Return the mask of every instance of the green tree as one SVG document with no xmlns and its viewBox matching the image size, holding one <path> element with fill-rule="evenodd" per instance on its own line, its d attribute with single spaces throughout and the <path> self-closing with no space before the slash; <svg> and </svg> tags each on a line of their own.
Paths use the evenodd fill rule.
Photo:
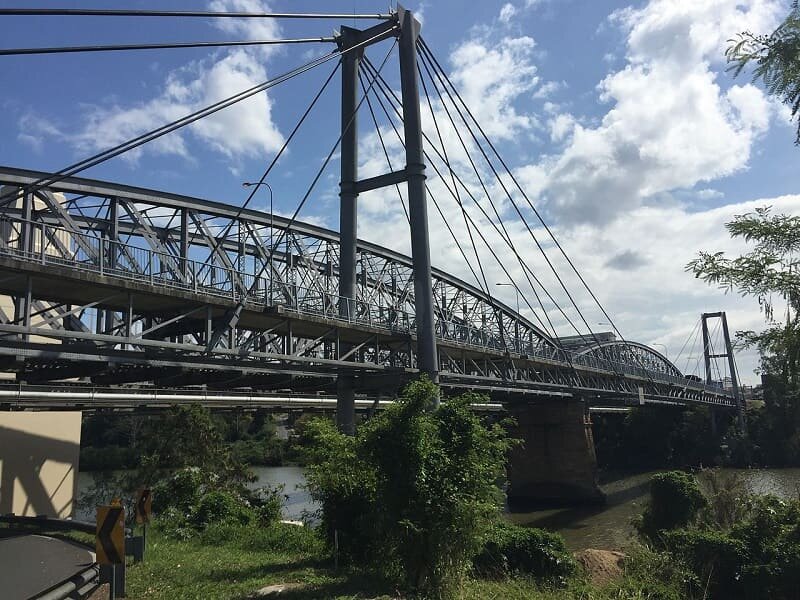
<svg viewBox="0 0 800 600">
<path fill-rule="evenodd" d="M 502 426 L 485 427 L 468 406 L 478 398 L 469 394 L 443 403 L 436 410 L 429 410 L 439 390 L 425 378 L 409 385 L 395 404 L 358 428 L 355 436 L 341 435 L 329 419 L 314 420 L 305 427 L 310 440 L 311 465 L 307 474 L 311 494 L 322 506 L 323 527 L 332 542 L 335 531 L 341 553 L 359 565 L 369 565 L 389 579 L 426 596 L 437 597 L 450 595 L 470 567 L 472 558 L 479 552 L 499 511 L 503 495 L 496 483 L 505 477 L 505 462 L 510 443 Z"/>
<path fill-rule="evenodd" d="M 747 31 L 738 34 L 725 53 L 730 64 L 730 69 L 736 77 L 749 65 L 753 62 L 753 78 L 763 82 L 769 94 L 776 96 L 791 109 L 792 118 L 796 117 L 800 111 L 800 8 L 798 0 L 794 0 L 790 13 L 774 32 L 765 36 Z M 795 143 L 800 145 L 800 123 L 799 121 Z"/>
<path fill-rule="evenodd" d="M 764 397 L 766 414 L 758 417 L 758 436 L 755 440 L 766 449 L 772 448 L 765 460 L 776 464 L 800 462 L 800 324 L 800 265 L 796 257 L 800 247 L 800 217 L 772 214 L 769 206 L 737 217 L 725 225 L 731 235 L 753 245 L 748 253 L 732 259 L 721 252 L 700 252 L 697 258 L 688 263 L 687 270 L 708 283 L 717 285 L 727 291 L 737 291 L 744 296 L 756 297 L 767 323 L 767 328 L 762 332 L 748 331 L 737 332 L 737 341 L 740 346 L 758 348 L 761 358 L 760 368 L 766 382 Z"/>
</svg>

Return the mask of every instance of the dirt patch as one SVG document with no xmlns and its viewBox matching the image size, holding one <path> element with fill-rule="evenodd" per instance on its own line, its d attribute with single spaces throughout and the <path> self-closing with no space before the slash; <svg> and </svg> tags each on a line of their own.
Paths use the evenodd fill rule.
<svg viewBox="0 0 800 600">
<path fill-rule="evenodd" d="M 593 584 L 600 585 L 610 582 L 622 576 L 623 572 L 623 563 L 625 556 L 623 552 L 595 549 L 585 549 L 574 554 L 576 560 L 581 566 Z"/>
</svg>

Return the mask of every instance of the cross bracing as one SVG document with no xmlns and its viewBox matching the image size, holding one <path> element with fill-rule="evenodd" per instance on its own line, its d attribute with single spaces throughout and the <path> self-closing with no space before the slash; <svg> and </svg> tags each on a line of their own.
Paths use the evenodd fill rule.
<svg viewBox="0 0 800 600">
<path fill-rule="evenodd" d="M 172 387 L 199 385 L 232 389 L 330 389 L 344 368 L 354 375 L 359 392 L 389 394 L 419 371 L 416 350 L 415 299 L 411 258 L 373 244 L 357 241 L 356 299 L 343 302 L 338 293 L 339 257 L 338 234 L 329 229 L 216 202 L 86 179 L 68 178 L 45 189 L 26 191 L 50 174 L 0 167 L 2 195 L 16 194 L 17 199 L 1 209 L 0 292 L 13 300 L 0 317 L 0 352 L 3 368 L 21 381 L 36 382 L 81 378 L 101 384 L 121 383 Z M 638 344 L 594 348 L 591 352 L 567 350 L 529 320 L 481 290 L 435 268 L 432 272 L 436 339 L 442 386 L 446 389 L 477 389 L 499 396 L 573 393 L 593 397 L 733 405 L 731 395 L 716 387 L 685 379 L 676 368 L 665 368 L 657 352 Z M 236 324 L 214 337 L 228 310 L 240 304 L 244 307 Z"/>
</svg>

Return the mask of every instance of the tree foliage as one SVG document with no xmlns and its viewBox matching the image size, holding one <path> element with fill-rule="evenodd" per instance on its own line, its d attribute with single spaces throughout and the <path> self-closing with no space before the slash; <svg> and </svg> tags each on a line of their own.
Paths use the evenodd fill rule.
<svg viewBox="0 0 800 600">
<path fill-rule="evenodd" d="M 800 250 L 800 216 L 774 215 L 768 206 L 737 217 L 725 226 L 732 236 L 752 245 L 749 252 L 732 259 L 721 252 L 700 252 L 697 258 L 688 263 L 687 270 L 708 283 L 719 286 L 727 292 L 737 291 L 744 296 L 756 297 L 768 327 L 762 332 L 746 331 L 736 332 L 739 346 L 756 346 L 761 356 L 760 368 L 766 384 L 764 392 L 765 414 L 753 415 L 755 423 L 751 436 L 754 443 L 770 450 L 764 458 L 768 464 L 797 464 L 800 460 L 800 270 L 797 255 Z"/>
<path fill-rule="evenodd" d="M 754 33 L 747 31 L 738 34 L 736 38 L 731 40 L 726 55 L 734 76 L 738 76 L 748 65 L 753 64 L 753 79 L 762 81 L 770 95 L 775 95 L 790 108 L 792 118 L 796 118 L 800 110 L 800 5 L 794 0 L 790 13 L 774 32 L 767 35 Z M 800 122 L 795 143 L 800 145 Z"/>
<path fill-rule="evenodd" d="M 341 555 L 359 565 L 367 565 L 398 584 L 427 596 L 440 597 L 450 595 L 470 567 L 472 558 L 479 552 L 501 505 L 502 495 L 497 483 L 504 478 L 506 456 L 510 443 L 500 425 L 485 427 L 468 406 L 477 399 L 471 394 L 449 400 L 433 411 L 429 409 L 439 390 L 425 378 L 409 385 L 395 404 L 360 427 L 354 437 L 340 434 L 329 420 L 316 420 L 306 425 L 306 435 L 313 439 L 307 480 L 312 495 L 322 506 L 322 525 L 331 543 L 336 535 Z"/>
</svg>

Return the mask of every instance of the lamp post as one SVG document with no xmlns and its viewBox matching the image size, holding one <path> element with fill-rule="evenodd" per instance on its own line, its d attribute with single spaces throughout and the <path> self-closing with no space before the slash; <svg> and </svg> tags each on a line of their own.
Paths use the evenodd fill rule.
<svg viewBox="0 0 800 600">
<path fill-rule="evenodd" d="M 509 286 L 514 288 L 516 297 L 516 316 L 514 320 L 515 333 L 515 345 L 519 351 L 518 343 L 519 345 L 519 316 L 520 312 L 519 301 L 519 291 L 517 287 L 513 283 L 507 282 L 499 282 L 495 284 L 498 286 Z"/>
<path fill-rule="evenodd" d="M 274 240 L 273 197 L 273 191 L 270 184 L 266 182 L 261 181 L 259 182 L 243 182 L 242 186 L 246 188 L 251 187 L 258 187 L 262 185 L 266 186 L 269 191 L 269 202 L 270 226 L 269 249 L 269 259 L 271 263 L 274 252 L 273 244 Z M 272 301 L 272 282 L 273 278 L 271 269 L 270 268 L 269 277 L 269 300 Z"/>
<path fill-rule="evenodd" d="M 666 345 L 662 343 L 652 343 L 649 345 L 654 346 L 659 346 L 663 348 L 664 350 L 664 355 L 669 361 L 668 354 L 668 349 Z"/>
<path fill-rule="evenodd" d="M 517 287 L 513 284 L 509 282 L 499 282 L 495 284 L 498 286 L 509 286 L 514 288 L 516 296 L 516 311 L 519 316 L 520 311 L 519 302 L 519 291 Z"/>
</svg>

